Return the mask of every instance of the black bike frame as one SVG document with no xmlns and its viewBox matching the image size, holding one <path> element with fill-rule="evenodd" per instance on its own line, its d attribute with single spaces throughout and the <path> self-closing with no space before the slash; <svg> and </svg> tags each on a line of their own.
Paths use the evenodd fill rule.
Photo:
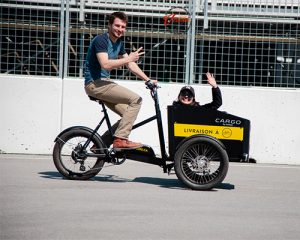
<svg viewBox="0 0 300 240">
<path fill-rule="evenodd" d="M 148 123 L 154 120 L 157 120 L 157 125 L 158 129 L 160 146 L 161 154 L 161 159 L 159 158 L 155 158 L 161 160 L 162 160 L 164 164 L 163 165 L 165 166 L 166 161 L 170 160 L 167 158 L 169 158 L 166 152 L 165 145 L 165 140 L 164 136 L 163 129 L 161 114 L 160 107 L 158 99 L 157 90 L 156 88 L 155 88 L 151 90 L 151 95 L 154 101 L 155 105 L 155 107 L 156 115 L 153 116 L 138 123 L 134 125 L 132 129 L 135 129 Z M 84 147 L 87 147 L 91 140 L 94 134 L 96 134 L 104 121 L 105 120 L 107 124 L 107 126 L 111 136 L 113 136 L 113 133 L 112 128 L 105 104 L 102 101 L 98 100 L 98 103 L 102 105 L 102 111 L 104 114 L 104 116 L 96 127 L 93 131 L 90 137 L 86 143 L 85 143 Z"/>
</svg>

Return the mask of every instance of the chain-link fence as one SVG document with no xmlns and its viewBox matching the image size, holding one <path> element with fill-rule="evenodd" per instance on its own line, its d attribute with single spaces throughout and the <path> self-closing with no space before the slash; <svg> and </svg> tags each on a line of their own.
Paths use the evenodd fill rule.
<svg viewBox="0 0 300 240">
<path fill-rule="evenodd" d="M 50 4 L 39 1 L 30 1 L 1 1 L 0 6 L 0 33 L 1 37 L 0 41 L 1 69 L 1 73 L 35 75 L 57 76 L 59 73 L 60 41 L 60 21 L 63 16 L 61 13 L 61 5 L 60 1 Z"/>
<path fill-rule="evenodd" d="M 300 88 L 300 0 L 249 0 L 245 1 L 207 0 L 155 0 L 151 1 L 141 0 L 46 0 L 42 1 L 32 0 L 2 0 L 0 4 L 0 53 L 1 57 L 0 68 L 2 74 L 18 74 L 83 78 L 84 59 L 91 39 L 97 35 L 107 31 L 107 16 L 114 11 L 125 11 L 129 18 L 127 31 L 123 39 L 128 53 L 142 46 L 147 54 L 139 60 L 139 66 L 150 76 L 164 82 L 191 83 L 206 83 L 204 75 L 207 71 L 214 72 L 220 85 L 247 86 L 288 87 Z M 137 80 L 135 76 L 124 69 L 118 69 L 111 72 L 111 79 L 120 79 Z M 179 10 L 187 11 L 183 14 Z"/>
<path fill-rule="evenodd" d="M 300 87 L 300 1 L 286 0 L 234 1 L 216 0 L 218 1 L 206 1 L 205 8 L 207 9 L 209 22 L 203 22 L 201 13 L 196 16 L 195 53 L 195 69 L 194 67 L 195 81 L 201 82 L 203 72 L 208 71 L 215 72 L 219 79 L 223 85 L 259 86 L 274 87 Z"/>
</svg>

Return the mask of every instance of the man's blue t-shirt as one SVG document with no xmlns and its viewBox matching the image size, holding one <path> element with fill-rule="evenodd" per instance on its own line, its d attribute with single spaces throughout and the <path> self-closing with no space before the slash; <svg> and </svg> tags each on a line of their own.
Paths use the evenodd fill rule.
<svg viewBox="0 0 300 240">
<path fill-rule="evenodd" d="M 107 78 L 110 76 L 110 72 L 101 68 L 101 66 L 97 58 L 96 54 L 101 52 L 105 52 L 108 53 L 108 59 L 118 59 L 118 56 L 126 53 L 123 42 L 119 39 L 114 43 L 110 40 L 109 35 L 108 33 L 104 33 L 104 34 L 96 36 L 92 41 L 89 47 L 87 54 L 85 65 L 85 86 L 94 80 L 101 78 Z"/>
</svg>

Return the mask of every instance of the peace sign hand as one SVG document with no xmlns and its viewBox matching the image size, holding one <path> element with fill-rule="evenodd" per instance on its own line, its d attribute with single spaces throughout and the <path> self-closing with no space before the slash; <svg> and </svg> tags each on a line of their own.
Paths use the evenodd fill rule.
<svg viewBox="0 0 300 240">
<path fill-rule="evenodd" d="M 129 56 L 131 62 L 135 62 L 138 61 L 140 56 L 146 53 L 142 51 L 143 47 L 141 47 L 135 51 L 130 53 Z"/>
</svg>

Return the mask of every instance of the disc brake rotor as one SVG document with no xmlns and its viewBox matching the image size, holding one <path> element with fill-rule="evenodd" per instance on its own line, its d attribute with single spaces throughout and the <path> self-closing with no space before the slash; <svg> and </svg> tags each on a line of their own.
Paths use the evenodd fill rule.
<svg viewBox="0 0 300 240">
<path fill-rule="evenodd" d="M 79 163 L 77 162 L 82 163 L 86 158 L 86 157 L 83 153 L 82 155 L 83 151 L 82 153 L 82 148 L 81 144 L 78 144 L 74 149 L 71 154 L 71 156 L 75 163 Z"/>
<path fill-rule="evenodd" d="M 190 161 L 192 162 L 190 164 L 190 169 L 195 172 L 205 174 L 209 173 L 209 160 L 206 156 L 202 155 L 200 155 Z"/>
</svg>

